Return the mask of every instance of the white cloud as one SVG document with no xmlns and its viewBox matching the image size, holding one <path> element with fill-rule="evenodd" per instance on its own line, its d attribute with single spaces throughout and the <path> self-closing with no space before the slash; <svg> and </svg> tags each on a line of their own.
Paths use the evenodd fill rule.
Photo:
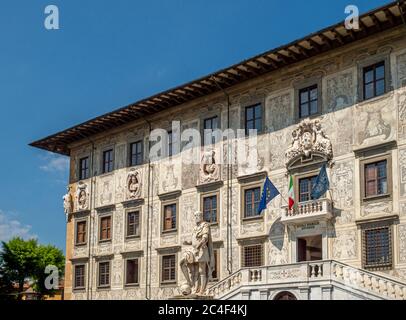
<svg viewBox="0 0 406 320">
<path fill-rule="evenodd" d="M 46 162 L 45 164 L 40 166 L 40 169 L 47 172 L 57 172 L 64 173 L 68 171 L 69 167 L 69 159 L 68 157 L 50 153 L 49 153 L 43 158 Z"/>
<path fill-rule="evenodd" d="M 7 241 L 14 237 L 20 237 L 24 239 L 37 238 L 37 236 L 31 233 L 31 225 L 24 225 L 19 221 L 11 214 L 7 214 L 0 210 L 0 241 Z"/>
</svg>

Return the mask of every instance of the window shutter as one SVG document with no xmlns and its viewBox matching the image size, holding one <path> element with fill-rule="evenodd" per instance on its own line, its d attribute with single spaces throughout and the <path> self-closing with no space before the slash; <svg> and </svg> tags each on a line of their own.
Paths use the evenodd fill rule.
<svg viewBox="0 0 406 320">
<path fill-rule="evenodd" d="M 365 177 L 366 181 L 365 182 L 366 192 L 366 196 L 376 195 L 377 193 L 377 168 L 373 165 L 368 165 L 370 166 L 366 166 L 365 173 Z"/>
</svg>

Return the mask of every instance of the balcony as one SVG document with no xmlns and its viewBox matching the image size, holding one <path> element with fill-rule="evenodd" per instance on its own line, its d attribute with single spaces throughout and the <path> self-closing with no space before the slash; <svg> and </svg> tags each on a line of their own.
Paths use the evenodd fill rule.
<svg viewBox="0 0 406 320">
<path fill-rule="evenodd" d="M 330 219 L 333 215 L 333 208 L 331 199 L 323 198 L 325 199 L 313 200 L 299 203 L 290 211 L 287 206 L 284 207 L 285 211 L 282 216 L 281 222 L 286 224 L 293 223 L 293 224 L 300 223 L 298 224 L 325 220 L 323 221 Z"/>
<path fill-rule="evenodd" d="M 245 268 L 240 269 L 208 289 L 208 294 L 217 299 L 269 299 L 274 293 L 286 290 L 296 293 L 297 299 L 312 300 L 363 299 L 406 300 L 406 283 L 397 279 L 389 277 L 385 275 L 377 274 L 333 260 L 321 260 L 315 261 L 294 263 L 290 264 Z M 261 295 L 256 296 L 257 292 Z"/>
</svg>

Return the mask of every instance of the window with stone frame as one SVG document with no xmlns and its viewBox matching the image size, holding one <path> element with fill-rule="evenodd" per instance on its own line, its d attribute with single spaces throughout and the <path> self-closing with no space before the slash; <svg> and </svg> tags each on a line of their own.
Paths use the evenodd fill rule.
<svg viewBox="0 0 406 320">
<path fill-rule="evenodd" d="M 142 140 L 141 140 L 130 144 L 130 166 L 134 166 L 143 164 L 143 144 Z"/>
<path fill-rule="evenodd" d="M 263 256 L 263 244 L 257 244 L 253 245 L 246 245 L 242 247 L 242 266 L 245 267 L 255 267 L 262 266 L 264 261 Z"/>
<path fill-rule="evenodd" d="M 105 217 L 101 217 L 100 220 L 100 241 L 104 241 L 111 240 L 111 216 L 107 216 Z"/>
<path fill-rule="evenodd" d="M 98 287 L 106 287 L 110 285 L 110 261 L 105 261 L 103 262 L 99 262 L 98 267 Z"/>
<path fill-rule="evenodd" d="M 217 194 L 213 195 L 203 196 L 202 200 L 203 202 L 203 217 L 204 221 L 211 223 L 217 223 L 218 221 L 218 216 L 217 218 L 218 212 L 218 201 Z"/>
<path fill-rule="evenodd" d="M 81 220 L 83 221 L 77 221 L 76 226 L 76 245 L 86 244 L 87 240 L 87 221 L 85 220 Z"/>
<path fill-rule="evenodd" d="M 176 282 L 176 257 L 175 253 L 170 255 L 165 255 L 161 257 L 162 261 L 161 266 L 161 279 L 162 283 L 169 283 Z"/>
<path fill-rule="evenodd" d="M 89 157 L 83 157 L 85 158 L 81 158 L 79 162 L 79 180 L 89 179 Z"/>
<path fill-rule="evenodd" d="M 381 195 L 388 194 L 388 179 L 387 160 L 385 160 L 369 163 L 364 165 L 365 189 L 365 198 Z"/>
<path fill-rule="evenodd" d="M 363 266 L 365 269 L 380 270 L 391 269 L 393 264 L 392 249 L 392 226 L 389 224 L 382 224 L 378 223 L 375 224 L 363 226 L 362 230 L 363 262 Z"/>
<path fill-rule="evenodd" d="M 172 203 L 174 204 L 170 204 L 164 205 L 163 210 L 163 231 L 169 231 L 176 230 L 177 226 L 177 220 L 176 222 L 177 216 L 177 203 Z"/>
<path fill-rule="evenodd" d="M 245 134 L 249 136 L 249 130 L 256 129 L 258 133 L 262 132 L 262 125 L 263 117 L 262 104 L 256 104 L 256 105 L 245 107 Z"/>
<path fill-rule="evenodd" d="M 103 152 L 103 161 L 102 172 L 104 173 L 108 173 L 113 171 L 113 164 L 114 166 L 113 157 L 113 149 L 110 149 Z"/>
<path fill-rule="evenodd" d="M 299 202 L 303 202 L 310 201 L 311 199 L 311 191 L 314 185 L 317 178 L 317 175 L 313 176 L 311 176 L 298 179 L 299 190 Z"/>
<path fill-rule="evenodd" d="M 364 93 L 363 99 L 365 100 L 373 98 L 384 94 L 386 90 L 385 75 L 385 63 L 386 62 L 382 61 L 377 63 L 363 68 L 363 95 Z"/>
<path fill-rule="evenodd" d="M 299 90 L 299 118 L 305 118 L 315 114 L 319 113 L 318 91 L 318 87 L 317 84 Z"/>
<path fill-rule="evenodd" d="M 135 237 L 140 235 L 140 215 L 139 211 L 132 211 L 127 213 L 127 225 L 126 236 L 129 237 Z"/>
<path fill-rule="evenodd" d="M 256 187 L 252 188 L 246 189 L 244 191 L 244 218 L 256 217 L 261 215 L 261 213 L 258 213 L 258 209 L 260 201 L 261 193 L 261 187 Z"/>
<path fill-rule="evenodd" d="M 138 285 L 139 283 L 139 259 L 137 258 L 133 258 L 131 259 L 127 259 L 126 262 L 126 285 Z"/>
<path fill-rule="evenodd" d="M 75 265 L 74 270 L 74 289 L 81 289 L 85 288 L 85 265 L 83 264 L 79 264 L 81 265 Z"/>
<path fill-rule="evenodd" d="M 218 116 L 213 116 L 215 117 L 212 117 L 204 119 L 204 129 L 203 133 L 204 137 L 204 145 L 216 144 L 215 143 L 215 138 L 214 131 L 218 129 L 219 129 L 219 120 Z M 204 130 L 211 130 L 213 131 L 209 136 L 209 133 L 206 137 L 206 131 Z"/>
</svg>

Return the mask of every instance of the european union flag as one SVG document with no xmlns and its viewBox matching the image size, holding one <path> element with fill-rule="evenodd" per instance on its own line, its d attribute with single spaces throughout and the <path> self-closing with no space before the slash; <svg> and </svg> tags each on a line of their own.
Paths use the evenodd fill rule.
<svg viewBox="0 0 406 320">
<path fill-rule="evenodd" d="M 322 195 L 324 195 L 329 188 L 329 180 L 327 174 L 326 168 L 326 164 L 324 164 L 321 169 L 320 172 L 315 181 L 315 183 L 311 191 L 311 198 L 315 200 L 319 199 Z"/>
<path fill-rule="evenodd" d="M 277 189 L 272 183 L 267 176 L 266 179 L 264 183 L 263 190 L 261 198 L 258 209 L 258 213 L 259 215 L 262 211 L 262 210 L 266 209 L 267 204 L 278 195 L 281 193 L 277 190 Z"/>
</svg>

